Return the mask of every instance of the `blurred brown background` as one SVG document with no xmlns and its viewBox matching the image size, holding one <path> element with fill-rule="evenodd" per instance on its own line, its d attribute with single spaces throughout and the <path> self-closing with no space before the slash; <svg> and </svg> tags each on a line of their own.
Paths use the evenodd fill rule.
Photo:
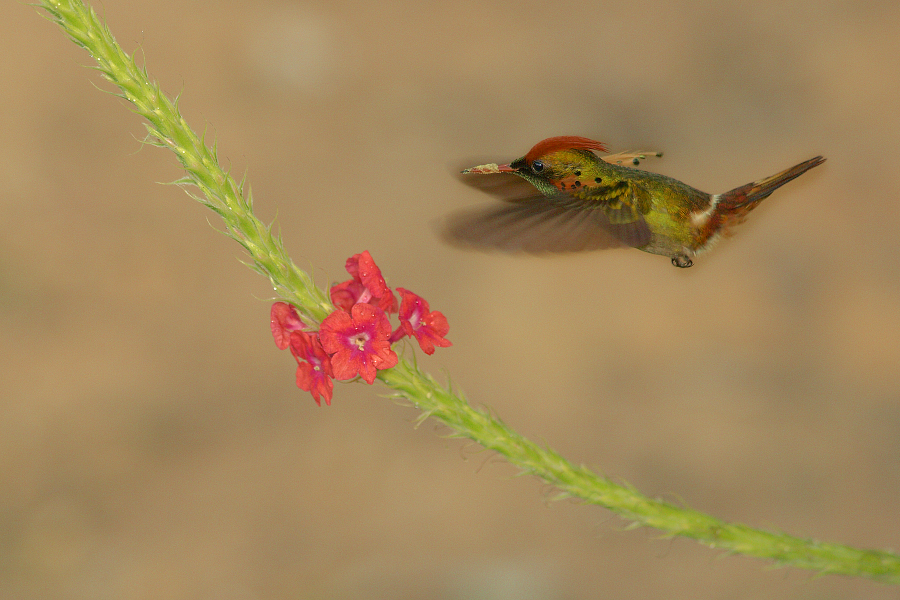
<svg viewBox="0 0 900 600">
<path fill-rule="evenodd" d="M 345 258 L 369 249 L 392 284 L 411 288 L 449 316 L 453 346 L 419 362 L 438 377 L 447 372 L 475 403 L 489 407 L 521 432 L 643 490 L 738 522 L 866 547 L 900 549 L 900 301 L 899 4 L 895 2 L 469 2 L 106 2 L 95 4 L 124 48 L 139 53 L 168 94 L 182 93 L 181 108 L 192 127 L 218 139 L 220 159 L 250 180 L 261 218 L 278 220 L 292 257 L 324 283 L 342 278 Z M 611 599 L 898 598 L 899 589 L 728 557 L 686 540 L 662 540 L 654 530 L 621 531 L 623 523 L 601 508 L 547 500 L 553 491 L 429 421 L 415 428 L 416 411 L 380 397 L 385 388 L 339 384 L 330 409 L 294 387 L 294 361 L 274 347 L 267 324 L 271 287 L 239 263 L 241 248 L 215 231 L 217 217 L 165 182 L 182 175 L 170 153 L 140 144 L 144 126 L 89 68 L 90 57 L 28 6 L 10 2 L 3 11 L 0 279 L 0 408 L 0 599 Z M 549 259 L 470 253 L 440 244 L 431 225 L 449 211 L 489 200 L 455 180 L 450 171 L 473 159 L 512 160 L 544 137 L 565 134 L 592 136 L 616 149 L 659 149 L 665 157 L 646 166 L 718 193 L 823 153 L 829 161 L 767 199 L 740 231 L 687 271 L 661 257 L 625 250 Z"/>
</svg>

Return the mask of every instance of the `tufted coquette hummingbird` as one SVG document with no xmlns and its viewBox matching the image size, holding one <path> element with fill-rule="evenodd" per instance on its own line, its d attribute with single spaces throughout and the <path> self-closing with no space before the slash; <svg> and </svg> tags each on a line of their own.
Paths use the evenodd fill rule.
<svg viewBox="0 0 900 600">
<path fill-rule="evenodd" d="M 685 268 L 693 264 L 693 257 L 706 250 L 745 219 L 746 215 L 773 191 L 826 160 L 818 156 L 776 174 L 720 194 L 708 194 L 667 176 L 632 168 L 648 155 L 662 156 L 658 153 L 623 153 L 599 157 L 594 151 L 608 152 L 602 143 L 578 136 L 560 136 L 546 139 L 538 143 L 523 157 L 506 164 L 487 164 L 465 169 L 462 174 L 513 174 L 520 179 L 506 179 L 493 186 L 485 180 L 466 182 L 493 192 L 509 202 L 482 210 L 462 213 L 450 218 L 444 231 L 450 241 L 472 246 L 531 252 L 566 252 L 625 246 L 669 257 L 674 266 Z"/>
</svg>

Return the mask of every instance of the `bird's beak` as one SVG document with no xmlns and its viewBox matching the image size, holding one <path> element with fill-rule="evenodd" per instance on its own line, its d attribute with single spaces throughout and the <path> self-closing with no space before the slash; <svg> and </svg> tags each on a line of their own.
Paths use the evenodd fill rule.
<svg viewBox="0 0 900 600">
<path fill-rule="evenodd" d="M 499 165 L 494 163 L 481 165 L 466 169 L 461 172 L 464 174 L 468 174 L 472 173 L 477 174 L 489 174 L 509 172 L 516 172 L 517 170 L 513 168 L 508 164 Z"/>
</svg>

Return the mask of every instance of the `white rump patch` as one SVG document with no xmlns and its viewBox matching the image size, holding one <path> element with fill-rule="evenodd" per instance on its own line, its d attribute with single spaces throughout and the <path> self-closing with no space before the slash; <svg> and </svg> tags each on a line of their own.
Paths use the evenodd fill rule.
<svg viewBox="0 0 900 600">
<path fill-rule="evenodd" d="M 701 227 L 706 224 L 706 223 L 715 210 L 720 200 L 720 194 L 711 195 L 710 205 L 706 210 L 693 212 L 690 216 L 692 224 L 696 227 Z"/>
</svg>

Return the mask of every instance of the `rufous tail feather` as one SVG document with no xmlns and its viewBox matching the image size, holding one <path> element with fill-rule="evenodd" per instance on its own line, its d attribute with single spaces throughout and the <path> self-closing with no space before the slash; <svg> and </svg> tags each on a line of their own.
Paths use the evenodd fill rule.
<svg viewBox="0 0 900 600">
<path fill-rule="evenodd" d="M 717 207 L 717 212 L 726 218 L 727 225 L 733 225 L 742 221 L 744 217 L 764 199 L 771 195 L 775 190 L 825 161 L 822 156 L 817 156 L 774 175 L 739 187 L 719 195 Z"/>
</svg>

